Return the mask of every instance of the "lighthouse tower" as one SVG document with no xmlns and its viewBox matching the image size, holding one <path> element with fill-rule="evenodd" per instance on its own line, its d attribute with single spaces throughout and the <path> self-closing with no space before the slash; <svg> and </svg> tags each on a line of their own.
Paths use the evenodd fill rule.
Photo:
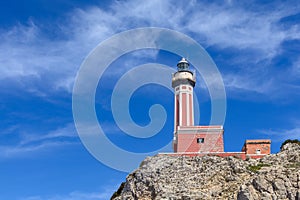
<svg viewBox="0 0 300 200">
<path fill-rule="evenodd" d="M 173 74 L 172 81 L 172 87 L 174 88 L 175 92 L 174 125 L 174 130 L 178 130 L 177 129 L 178 126 L 193 126 L 194 124 L 194 119 L 193 96 L 193 89 L 195 85 L 196 82 L 194 74 L 189 69 L 189 64 L 185 58 L 182 58 L 177 65 L 177 72 Z"/>
<path fill-rule="evenodd" d="M 172 86 L 174 89 L 175 96 L 174 99 L 174 133 L 173 146 L 174 152 L 224 152 L 223 135 L 223 126 L 194 126 L 194 116 L 193 93 L 193 89 L 196 83 L 195 74 L 189 69 L 189 65 L 188 61 L 184 57 L 177 63 L 177 71 L 172 76 Z"/>
</svg>

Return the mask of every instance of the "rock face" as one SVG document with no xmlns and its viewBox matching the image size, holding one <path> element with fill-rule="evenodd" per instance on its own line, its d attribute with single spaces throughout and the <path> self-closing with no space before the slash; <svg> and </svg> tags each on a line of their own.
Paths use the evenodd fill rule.
<svg viewBox="0 0 300 200">
<path fill-rule="evenodd" d="M 113 195 L 112 199 L 117 200 L 156 200 L 160 199 L 171 200 L 222 199 L 255 200 L 260 199 L 269 200 L 285 199 L 296 200 L 300 200 L 300 145 L 288 143 L 283 147 L 281 152 L 267 156 L 257 160 L 251 159 L 244 161 L 240 159 L 232 157 L 223 158 L 215 156 L 193 157 L 158 155 L 146 158 L 141 164 L 139 168 L 127 176 L 126 182 L 122 184 L 118 191 Z"/>
</svg>

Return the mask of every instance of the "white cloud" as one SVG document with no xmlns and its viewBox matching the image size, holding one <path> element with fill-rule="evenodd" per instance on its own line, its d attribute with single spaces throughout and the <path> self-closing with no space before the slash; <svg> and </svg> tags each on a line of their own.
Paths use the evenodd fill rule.
<svg viewBox="0 0 300 200">
<path fill-rule="evenodd" d="M 204 34 L 209 42 L 209 44 L 216 44 L 223 48 L 226 47 L 234 47 L 239 49 L 248 48 L 258 50 L 260 50 L 265 56 L 269 54 L 274 54 L 282 41 L 291 38 L 299 38 L 299 27 L 296 25 L 289 29 L 284 29 L 280 28 L 279 20 L 286 16 L 293 14 L 297 11 L 292 5 L 280 5 L 276 8 L 260 11 L 259 8 L 254 10 L 247 7 L 242 7 L 238 5 L 234 6 L 230 6 L 210 4 L 211 5 L 199 5 L 200 10 L 196 11 L 191 19 L 191 23 L 189 27 L 191 31 L 199 32 Z"/>
<path fill-rule="evenodd" d="M 87 192 L 77 191 L 73 191 L 68 194 L 60 194 L 48 196 L 44 196 L 38 195 L 30 196 L 22 198 L 19 199 L 22 200 L 106 200 L 110 199 L 110 198 L 114 192 L 118 189 L 119 185 L 115 184 L 107 186 L 106 186 L 100 189 L 96 192 Z"/>
<path fill-rule="evenodd" d="M 99 193 L 96 192 L 92 193 L 86 193 L 75 191 L 69 194 L 65 195 L 56 195 L 48 197 L 42 196 L 31 196 L 19 199 L 22 200 L 106 200 L 110 198 L 112 196 L 113 192 L 114 191 L 109 192 Z"/>
<path fill-rule="evenodd" d="M 281 45 L 285 40 L 300 39 L 299 25 L 295 24 L 289 27 L 282 28 L 280 20 L 285 17 L 296 13 L 299 9 L 298 5 L 278 3 L 277 7 L 267 9 L 251 9 L 246 6 L 242 6 L 233 0 L 220 4 L 195 1 L 184 2 L 164 1 L 154 0 L 141 3 L 135 0 L 113 2 L 109 8 L 104 10 L 98 7 L 90 7 L 84 10 L 76 9 L 66 15 L 65 20 L 52 29 L 59 29 L 58 39 L 52 39 L 44 31 L 41 24 L 36 24 L 33 19 L 26 25 L 17 25 L 9 30 L 0 32 L 3 43 L 0 44 L 0 64 L 1 68 L 0 81 L 7 79 L 17 80 L 24 84 L 24 77 L 37 80 L 38 83 L 49 85 L 50 90 L 64 90 L 71 92 L 76 73 L 85 56 L 100 42 L 120 31 L 136 27 L 155 26 L 171 28 L 191 35 L 199 41 L 203 46 L 216 46 L 219 54 L 230 49 L 246 49 L 248 52 L 240 52 L 239 57 L 232 60 L 234 65 L 245 63 L 239 68 L 246 73 L 262 67 L 256 65 L 259 61 L 276 57 L 281 51 Z M 253 87 L 254 83 L 261 81 L 254 75 L 240 78 L 234 78 L 235 74 L 230 74 L 225 78 L 229 88 L 242 88 L 251 90 L 255 88 L 260 92 L 268 91 L 268 87 Z M 37 83 L 23 86 L 28 91 L 37 94 L 42 94 Z M 267 85 L 277 82 L 268 81 Z M 247 62 L 251 62 L 251 66 L 247 66 Z M 117 69 L 115 73 L 120 73 Z"/>
<path fill-rule="evenodd" d="M 56 138 L 60 138 L 64 137 L 69 138 L 73 138 L 77 137 L 76 131 L 73 123 L 70 123 L 61 128 L 48 132 L 50 133 L 42 134 L 29 134 L 27 133 L 22 135 L 22 140 L 20 143 L 21 145 L 25 145 L 30 143 L 39 141 L 55 139 Z"/>
<path fill-rule="evenodd" d="M 258 74 L 255 78 L 248 74 L 239 74 L 229 73 L 231 74 L 226 74 L 223 78 L 225 84 L 228 91 L 249 91 L 264 94 L 272 93 L 274 89 L 273 87 L 272 89 L 273 84 L 274 84 L 272 79 L 266 79 L 263 77 L 257 77 L 259 76 Z M 253 81 L 255 79 L 258 81 Z"/>
<path fill-rule="evenodd" d="M 77 137 L 76 131 L 73 124 L 67 124 L 66 126 L 49 132 L 44 134 L 42 133 L 24 133 L 20 134 L 20 140 L 11 145 L 1 145 L 0 148 L 1 153 L 0 158 L 9 158 L 18 156 L 29 155 L 40 152 L 44 150 L 56 148 L 68 145 L 81 144 L 77 139 L 78 135 Z M 12 127 L 15 129 L 15 126 Z"/>
<path fill-rule="evenodd" d="M 58 147 L 60 147 L 68 145 L 73 145 L 77 143 L 75 142 L 71 142 L 61 141 L 55 142 L 51 141 L 47 141 L 40 144 L 28 146 L 21 145 L 7 146 L 0 146 L 0 152 L 1 150 L 0 158 L 9 158 L 27 155 L 32 155 L 33 153 L 37 153 L 42 151 L 45 150 L 49 149 L 53 150 L 53 148 Z M 78 141 L 77 144 L 79 144 Z"/>
<path fill-rule="evenodd" d="M 269 136 L 273 138 L 271 139 L 276 142 L 281 142 L 288 139 L 300 139 L 300 128 L 296 128 L 298 127 L 290 129 L 272 130 L 260 130 L 261 133 Z"/>
</svg>

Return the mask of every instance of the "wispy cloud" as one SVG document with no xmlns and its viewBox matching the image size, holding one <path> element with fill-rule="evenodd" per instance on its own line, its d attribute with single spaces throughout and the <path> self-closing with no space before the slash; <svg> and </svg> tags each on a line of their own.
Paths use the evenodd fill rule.
<svg viewBox="0 0 300 200">
<path fill-rule="evenodd" d="M 280 27 L 279 20 L 286 16 L 290 15 L 296 12 L 296 10 L 292 8 L 292 5 L 284 5 L 281 7 L 262 11 L 250 9 L 249 8 L 231 4 L 231 6 L 211 4 L 207 5 L 200 4 L 196 7 L 200 9 L 194 9 L 187 27 L 192 32 L 203 35 L 204 41 L 207 45 L 216 45 L 222 48 L 226 48 L 231 47 L 239 49 L 248 49 L 258 51 L 253 59 L 263 59 L 274 56 L 279 52 L 281 43 L 286 40 L 295 38 L 300 39 L 299 31 L 299 27 L 296 25 L 288 29 L 283 29 Z"/>
<path fill-rule="evenodd" d="M 88 53 L 92 49 L 99 43 L 115 33 L 132 28 L 150 26 L 156 26 L 169 28 L 181 31 L 195 38 L 206 47 L 214 47 L 218 54 L 227 51 L 239 51 L 236 57 L 230 59 L 231 64 L 240 69 L 241 73 L 233 73 L 225 71 L 225 84 L 232 91 L 244 92 L 239 89 L 252 90 L 254 89 L 263 94 L 275 85 L 278 80 L 270 80 L 271 74 L 267 74 L 268 81 L 261 87 L 255 84 L 263 79 L 252 72 L 257 70 L 262 72 L 262 68 L 269 68 L 272 63 L 261 65 L 261 61 L 271 60 L 282 52 L 281 46 L 284 41 L 300 39 L 300 28 L 297 23 L 284 26 L 284 19 L 295 14 L 299 11 L 299 4 L 276 3 L 277 7 L 272 7 L 273 4 L 256 6 L 255 1 L 243 4 L 233 1 L 229 1 L 222 3 L 214 3 L 194 1 L 185 2 L 179 1 L 146 1 L 142 4 L 135 0 L 128 1 L 115 1 L 105 10 L 98 7 L 90 7 L 86 9 L 76 9 L 65 15 L 65 19 L 55 27 L 49 27 L 58 31 L 54 39 L 46 33 L 41 24 L 37 24 L 33 19 L 26 25 L 17 25 L 8 30 L 2 30 L 0 34 L 3 41 L 0 45 L 0 65 L 2 69 L 0 80 L 4 85 L 6 78 L 21 82 L 28 79 L 44 84 L 30 84 L 24 82 L 26 91 L 39 94 L 39 85 L 45 85 L 51 90 L 63 90 L 71 92 L 75 76 L 80 64 Z M 242 74 L 250 74 L 247 78 Z M 297 61 L 291 65 L 297 65 Z"/>
<path fill-rule="evenodd" d="M 19 156 L 29 155 L 40 152 L 44 150 L 62 147 L 62 146 L 69 145 L 80 144 L 77 138 L 77 135 L 73 124 L 67 124 L 66 126 L 49 132 L 44 134 L 42 133 L 34 133 L 36 134 L 28 133 L 24 133 L 20 134 L 20 140 L 10 145 L 1 145 L 0 148 L 1 153 L 0 158 L 9 158 Z"/>
<path fill-rule="evenodd" d="M 71 193 L 67 195 L 57 195 L 48 197 L 42 196 L 32 196 L 24 198 L 19 199 L 22 200 L 106 200 L 110 198 L 112 194 L 113 193 L 99 193 L 85 193 L 76 191 Z"/>
<path fill-rule="evenodd" d="M 275 142 L 283 142 L 284 140 L 291 139 L 300 139 L 300 128 L 296 127 L 296 128 L 289 129 L 271 130 L 260 130 L 261 133 L 266 135 L 273 138 L 271 139 Z"/>
<path fill-rule="evenodd" d="M 97 192 L 89 192 L 75 191 L 71 192 L 68 194 L 60 194 L 49 196 L 42 196 L 38 195 L 25 197 L 24 198 L 20 198 L 20 200 L 105 200 L 110 199 L 110 198 L 115 191 L 117 190 L 118 186 L 116 183 L 115 185 L 113 185 L 107 186 L 101 189 Z"/>
<path fill-rule="evenodd" d="M 31 134 L 25 133 L 27 134 L 22 134 L 22 140 L 20 144 L 23 145 L 28 144 L 39 141 L 48 140 L 59 138 L 72 138 L 77 137 L 75 128 L 73 123 L 70 123 L 61 128 L 48 132 L 50 133 L 40 134 Z"/>
<path fill-rule="evenodd" d="M 63 141 L 57 142 L 49 141 L 41 144 L 34 145 L 28 146 L 21 145 L 11 146 L 0 146 L 1 154 L 0 153 L 0 158 L 9 158 L 27 155 L 32 155 L 33 153 L 37 153 L 42 151 L 48 149 L 52 148 L 52 151 L 54 147 L 59 147 L 69 145 L 73 145 L 76 143 L 72 142 L 67 142 Z"/>
</svg>

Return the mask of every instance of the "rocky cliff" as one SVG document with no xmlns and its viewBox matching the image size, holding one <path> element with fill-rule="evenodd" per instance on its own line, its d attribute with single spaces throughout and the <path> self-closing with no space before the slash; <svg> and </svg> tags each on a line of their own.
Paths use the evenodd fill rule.
<svg viewBox="0 0 300 200">
<path fill-rule="evenodd" d="M 139 168 L 127 176 L 126 182 L 122 184 L 117 192 L 113 195 L 112 199 L 117 200 L 153 200 L 162 199 L 175 200 L 180 199 L 184 200 L 209 199 L 228 199 L 251 200 L 263 199 L 267 200 L 272 199 L 285 199 L 300 200 L 300 145 L 289 143 L 284 145 L 279 153 L 266 156 L 260 160 L 250 159 L 245 161 L 232 157 L 223 158 L 215 156 L 195 157 L 189 157 L 161 155 L 146 158 L 141 164 Z"/>
</svg>

